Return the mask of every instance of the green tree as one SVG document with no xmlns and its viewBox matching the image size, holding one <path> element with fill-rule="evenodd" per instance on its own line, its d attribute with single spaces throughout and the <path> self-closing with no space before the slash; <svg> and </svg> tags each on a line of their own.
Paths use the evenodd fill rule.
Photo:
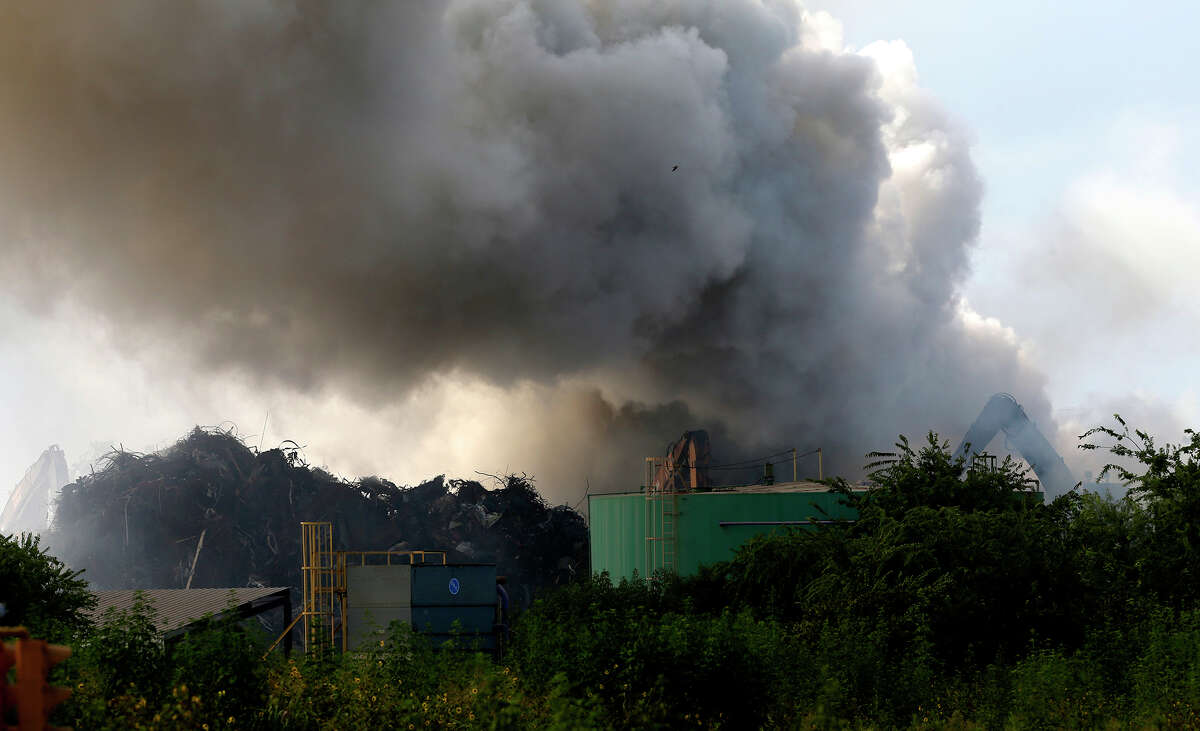
<svg viewBox="0 0 1200 731">
<path fill-rule="evenodd" d="M 74 571 L 42 548 L 39 537 L 31 534 L 0 536 L 0 602 L 6 606 L 0 624 L 27 626 L 36 637 L 63 640 L 87 624 L 86 610 L 95 605 L 95 599 L 88 589 L 87 582 L 80 578 L 82 571 Z"/>
<path fill-rule="evenodd" d="M 1145 511 L 1145 520 L 1141 522 L 1135 544 L 1129 547 L 1126 563 L 1135 567 L 1140 588 L 1152 592 L 1162 601 L 1178 608 L 1200 602 L 1200 435 L 1190 429 L 1185 430 L 1185 442 L 1157 446 L 1153 437 L 1141 430 L 1130 430 L 1127 424 L 1118 414 L 1114 414 L 1118 427 L 1094 427 L 1080 438 L 1108 437 L 1108 443 L 1086 442 L 1080 448 L 1091 450 L 1103 449 L 1132 465 L 1109 463 L 1101 472 L 1101 478 L 1114 473 L 1129 487 L 1128 497 Z"/>
<path fill-rule="evenodd" d="M 1029 504 L 1029 489 L 1032 482 L 1023 466 L 1008 457 L 994 468 L 983 466 L 969 468 L 964 458 L 954 456 L 947 441 L 940 441 L 935 433 L 928 432 L 924 446 L 916 450 L 902 434 L 893 452 L 873 452 L 868 454 L 870 478 L 880 486 L 863 497 L 850 492 L 844 484 L 840 486 L 853 506 L 861 511 L 869 505 L 898 517 L 910 508 L 955 507 L 965 512 L 1018 510 Z"/>
</svg>

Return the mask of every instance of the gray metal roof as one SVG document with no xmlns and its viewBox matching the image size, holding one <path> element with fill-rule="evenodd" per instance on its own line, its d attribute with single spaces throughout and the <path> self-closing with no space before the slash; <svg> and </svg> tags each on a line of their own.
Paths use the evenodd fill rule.
<svg viewBox="0 0 1200 731">
<path fill-rule="evenodd" d="M 133 608 L 136 594 L 141 593 L 152 605 L 156 613 L 155 620 L 156 628 L 163 633 L 168 633 L 183 627 L 210 614 L 216 616 L 231 608 L 240 608 L 263 599 L 288 592 L 288 587 L 266 587 L 260 588 L 159 589 L 96 591 L 97 605 L 87 613 L 92 622 L 99 623 L 108 608 L 124 611 Z"/>
<path fill-rule="evenodd" d="M 754 485 L 716 486 L 698 490 L 689 490 L 678 494 L 685 495 L 706 495 L 760 493 L 823 493 L 831 491 L 831 487 L 822 483 L 801 480 L 793 482 L 779 482 L 769 485 L 758 484 Z M 610 496 L 624 496 L 634 494 L 645 494 L 644 490 L 637 491 L 606 493 L 591 493 L 588 497 L 595 498 Z M 864 492 L 870 489 L 870 485 L 859 483 L 850 485 L 851 492 Z"/>
</svg>

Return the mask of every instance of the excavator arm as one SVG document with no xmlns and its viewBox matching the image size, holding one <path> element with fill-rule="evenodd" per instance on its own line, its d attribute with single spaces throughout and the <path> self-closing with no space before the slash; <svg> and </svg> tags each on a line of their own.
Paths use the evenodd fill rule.
<svg viewBox="0 0 1200 731">
<path fill-rule="evenodd" d="M 997 434 L 1002 430 L 1010 442 L 1030 465 L 1048 496 L 1052 498 L 1071 490 L 1077 482 L 1061 457 L 1032 421 L 1028 417 L 1020 405 L 1011 394 L 999 393 L 992 396 L 968 431 L 955 452 L 955 456 L 969 460 L 975 454 L 982 453 Z"/>
</svg>

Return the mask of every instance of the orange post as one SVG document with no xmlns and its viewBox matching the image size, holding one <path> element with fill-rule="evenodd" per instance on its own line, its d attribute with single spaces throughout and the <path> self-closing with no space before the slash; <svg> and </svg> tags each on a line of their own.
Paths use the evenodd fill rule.
<svg viewBox="0 0 1200 731">
<path fill-rule="evenodd" d="M 50 644 L 42 640 L 30 639 L 18 639 L 15 644 L 15 664 L 17 676 L 16 688 L 17 728 L 21 731 L 39 731 L 56 728 L 49 725 L 49 720 L 56 706 L 67 700 L 71 693 L 69 689 L 48 685 L 47 676 L 53 666 L 67 659 L 72 652 L 68 646 Z"/>
<path fill-rule="evenodd" d="M 17 644 L 12 640 L 29 638 L 29 634 L 24 627 L 0 627 L 0 729 L 6 731 L 16 727 L 9 724 L 17 721 L 18 688 L 8 683 L 8 672 L 15 665 L 17 657 Z"/>
<path fill-rule="evenodd" d="M 10 719 L 9 709 L 16 709 L 16 689 L 8 686 L 8 672 L 15 663 L 16 656 L 14 643 L 0 643 L 0 729 L 8 729 Z"/>
<path fill-rule="evenodd" d="M 68 658 L 72 652 L 69 647 L 30 638 L 25 627 L 0 627 L 0 640 L 14 638 L 0 645 L 0 729 L 7 731 L 28 731 L 58 728 L 49 725 L 49 719 L 56 707 L 71 695 L 70 689 L 50 686 L 46 680 L 52 667 Z M 8 670 L 16 666 L 16 684 L 8 684 Z M 14 720 L 17 726 L 9 725 Z"/>
</svg>

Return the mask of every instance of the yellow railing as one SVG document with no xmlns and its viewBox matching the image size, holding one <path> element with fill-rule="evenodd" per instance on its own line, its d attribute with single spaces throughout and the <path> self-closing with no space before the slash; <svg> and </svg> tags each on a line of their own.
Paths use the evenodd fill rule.
<svg viewBox="0 0 1200 731">
<path fill-rule="evenodd" d="M 326 521 L 312 522 L 301 522 L 301 547 L 303 592 L 301 612 L 268 649 L 268 654 L 300 620 L 304 620 L 306 652 L 323 647 L 334 649 L 338 632 L 337 627 L 341 624 L 341 644 L 343 652 L 347 646 L 347 570 L 348 566 L 397 565 L 410 565 L 431 563 L 446 564 L 448 554 L 444 551 L 410 550 L 404 551 L 337 551 L 333 549 L 332 524 Z"/>
</svg>

